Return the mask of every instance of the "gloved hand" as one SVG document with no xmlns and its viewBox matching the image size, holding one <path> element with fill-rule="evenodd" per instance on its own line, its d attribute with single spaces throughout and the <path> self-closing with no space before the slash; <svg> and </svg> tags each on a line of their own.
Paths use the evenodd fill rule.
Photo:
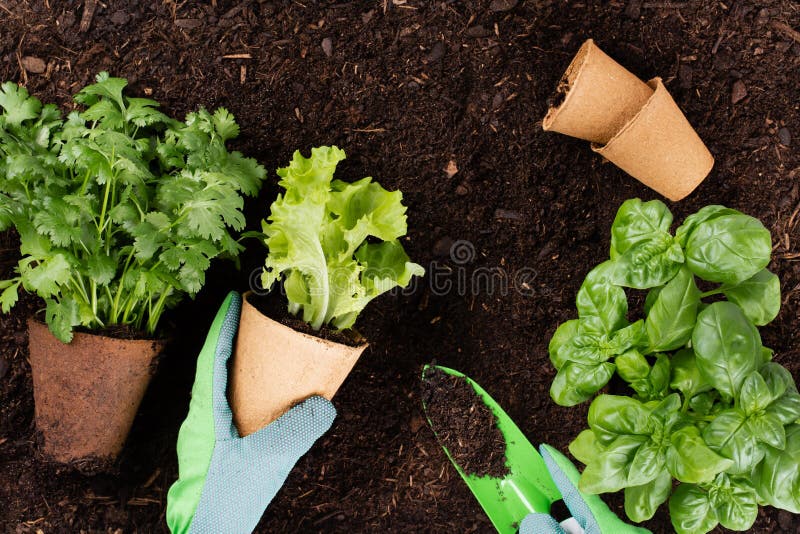
<svg viewBox="0 0 800 534">
<path fill-rule="evenodd" d="M 562 495 L 564 503 L 573 517 L 559 524 L 551 515 L 534 513 L 525 517 L 520 525 L 519 534 L 648 534 L 649 530 L 627 524 L 618 518 L 598 496 L 581 493 L 578 489 L 579 472 L 572 462 L 564 455 L 557 450 L 543 443 L 540 447 L 540 452 L 553 481 Z"/>
<path fill-rule="evenodd" d="M 234 425 L 226 394 L 228 372 L 227 363 L 231 355 L 240 317 L 241 295 L 232 291 L 222 305 L 210 329 L 204 346 L 199 356 L 189 412 L 180 430 L 177 445 L 179 465 L 179 478 L 168 492 L 166 519 L 172 533 L 242 534 L 252 532 L 266 507 L 280 488 L 298 459 L 308 451 L 317 439 L 329 429 L 336 415 L 335 409 L 329 401 L 319 396 L 311 397 L 256 433 L 240 438 Z"/>
</svg>

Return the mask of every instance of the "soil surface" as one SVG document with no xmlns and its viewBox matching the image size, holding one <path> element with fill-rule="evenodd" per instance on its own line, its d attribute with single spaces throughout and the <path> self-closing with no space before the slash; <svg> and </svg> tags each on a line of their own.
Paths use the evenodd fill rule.
<svg viewBox="0 0 800 534">
<path fill-rule="evenodd" d="M 314 330 L 309 324 L 302 320 L 302 312 L 295 316 L 290 313 L 287 308 L 285 295 L 276 286 L 271 293 L 264 295 L 251 294 L 246 296 L 247 301 L 260 312 L 271 319 L 302 333 L 337 343 L 353 346 L 358 346 L 367 341 L 355 330 L 346 330 L 340 331 L 324 326 L 318 330 Z"/>
<path fill-rule="evenodd" d="M 447 374 L 435 367 L 426 369 L 422 384 L 421 395 L 430 424 L 441 444 L 448 449 L 453 459 L 467 475 L 502 477 L 508 474 L 505 455 L 506 447 L 503 435 L 497 425 L 497 420 L 491 410 L 482 400 L 470 384 L 462 377 Z"/>
<path fill-rule="evenodd" d="M 288 163 L 294 150 L 335 143 L 350 156 L 339 168 L 345 180 L 371 175 L 389 189 L 402 189 L 409 211 L 408 253 L 429 272 L 413 291 L 375 299 L 357 325 L 371 344 L 334 400 L 339 414 L 333 427 L 298 464 L 260 522 L 259 532 L 491 532 L 491 525 L 443 453 L 422 414 L 419 392 L 420 366 L 432 360 L 464 372 L 487 389 L 535 444 L 546 442 L 562 450 L 586 425 L 586 405 L 568 409 L 553 404 L 547 390 L 555 373 L 547 357 L 547 342 L 558 324 L 575 316 L 574 298 L 586 272 L 609 254 L 609 228 L 618 207 L 626 198 L 659 196 L 592 152 L 587 143 L 540 130 L 548 99 L 577 49 L 588 38 L 642 79 L 660 77 L 716 158 L 715 169 L 693 195 L 671 207 L 678 221 L 707 203 L 724 204 L 760 218 L 774 235 L 774 258 L 770 267 L 781 279 L 784 306 L 775 322 L 761 329 L 765 344 L 777 350 L 775 358 L 800 379 L 800 126 L 798 95 L 800 4 L 791 0 L 672 1 L 614 0 L 487 0 L 460 2 L 428 0 L 136 2 L 132 0 L 0 0 L 0 79 L 22 83 L 41 98 L 69 109 L 72 95 L 102 69 L 130 79 L 132 92 L 158 100 L 169 114 L 181 116 L 199 106 L 226 106 L 236 115 L 243 135 L 232 145 L 272 170 L 260 199 L 246 204 L 249 226 L 255 230 L 278 191 L 273 170 Z M 0 532 L 165 532 L 164 513 L 167 490 L 176 477 L 175 440 L 187 411 L 196 358 L 214 313 L 228 290 L 246 290 L 251 271 L 263 265 L 264 247 L 251 246 L 239 271 L 223 261 L 212 265 L 205 290 L 165 316 L 161 330 L 174 341 L 162 359 L 115 472 L 90 477 L 40 461 L 37 452 L 25 318 L 42 304 L 27 296 L 0 323 Z M 798 517 L 764 506 L 752 532 L 798 532 Z M 0 274 L 9 275 L 18 257 L 14 235 L 0 233 Z M 658 533 L 672 531 L 664 506 L 646 526 Z M 606 499 L 623 516 L 621 496 Z"/>
</svg>

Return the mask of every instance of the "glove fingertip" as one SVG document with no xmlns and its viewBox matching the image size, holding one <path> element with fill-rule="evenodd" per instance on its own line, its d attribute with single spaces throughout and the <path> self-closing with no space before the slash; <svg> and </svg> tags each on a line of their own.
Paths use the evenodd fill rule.
<svg viewBox="0 0 800 534">
<path fill-rule="evenodd" d="M 323 433 L 329 429 L 337 415 L 337 411 L 333 404 L 328 400 L 319 395 L 315 395 L 303 401 L 291 409 L 287 414 L 294 418 L 305 419 L 311 419 L 317 422 L 319 427 L 324 427 Z"/>
<path fill-rule="evenodd" d="M 564 534 L 564 531 L 558 522 L 553 517 L 548 514 L 538 513 L 531 513 L 524 518 L 519 527 L 519 534 Z"/>
</svg>

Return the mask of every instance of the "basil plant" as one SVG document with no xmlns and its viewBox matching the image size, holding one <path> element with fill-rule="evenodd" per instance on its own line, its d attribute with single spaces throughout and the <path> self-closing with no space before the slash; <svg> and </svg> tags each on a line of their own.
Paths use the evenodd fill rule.
<svg viewBox="0 0 800 534">
<path fill-rule="evenodd" d="M 763 346 L 758 329 L 776 318 L 781 302 L 779 278 L 768 270 L 772 248 L 770 233 L 759 220 L 730 208 L 712 204 L 691 215 L 671 234 L 673 216 L 663 202 L 631 199 L 622 204 L 612 225 L 610 258 L 589 272 L 577 295 L 578 318 L 559 325 L 549 345 L 550 360 L 557 370 L 550 396 L 560 405 L 573 406 L 593 398 L 588 413 L 588 427 L 570 445 L 571 454 L 586 466 L 580 478 L 580 490 L 594 494 L 624 490 L 626 516 L 637 523 L 648 519 L 667 501 L 673 526 L 679 534 L 708 532 L 720 524 L 727 529 L 745 531 L 753 525 L 760 505 L 768 505 L 800 513 L 800 396 L 791 373 L 772 359 L 773 351 Z M 647 290 L 642 317 L 631 323 L 626 288 Z M 627 387 L 628 395 L 597 394 L 616 375 Z"/>
</svg>

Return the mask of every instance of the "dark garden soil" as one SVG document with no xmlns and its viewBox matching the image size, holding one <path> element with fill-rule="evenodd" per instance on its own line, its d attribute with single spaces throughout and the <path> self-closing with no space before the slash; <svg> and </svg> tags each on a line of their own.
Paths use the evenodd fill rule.
<svg viewBox="0 0 800 534">
<path fill-rule="evenodd" d="M 421 395 L 427 417 L 441 444 L 448 449 L 453 459 L 467 475 L 502 477 L 508 474 L 505 455 L 506 447 L 503 435 L 497 425 L 497 420 L 491 410 L 482 400 L 470 384 L 462 377 L 447 374 L 435 367 L 426 369 L 421 387 Z"/>
<path fill-rule="evenodd" d="M 365 338 L 357 331 L 353 329 L 340 331 L 323 326 L 320 330 L 316 331 L 309 324 L 302 320 L 301 315 L 295 316 L 290 313 L 286 305 L 286 298 L 276 283 L 275 290 L 265 295 L 250 294 L 245 297 L 249 303 L 261 313 L 273 320 L 281 323 L 301 333 L 349 346 L 357 346 L 366 342 Z"/>
<path fill-rule="evenodd" d="M 298 464 L 260 523 L 259 532 L 491 532 L 490 523 L 450 465 L 422 415 L 419 391 L 421 365 L 435 359 L 476 379 L 506 410 L 535 444 L 546 442 L 563 450 L 585 425 L 586 405 L 572 410 L 556 406 L 547 395 L 554 372 L 546 355 L 547 342 L 558 323 L 574 316 L 574 296 L 586 272 L 608 254 L 608 231 L 617 208 L 626 198 L 658 196 L 591 152 L 587 143 L 540 130 L 547 102 L 573 54 L 588 36 L 644 80 L 659 75 L 717 159 L 711 175 L 693 195 L 672 207 L 678 221 L 705 204 L 722 203 L 759 217 L 775 236 L 773 269 L 781 279 L 784 302 L 779 318 L 761 332 L 777 359 L 800 380 L 800 77 L 800 3 L 791 0 L 669 1 L 442 0 L 296 1 L 291 0 L 179 2 L 0 0 L 0 79 L 21 82 L 42 99 L 69 106 L 71 95 L 102 69 L 130 79 L 133 91 L 159 100 L 170 114 L 182 115 L 198 106 L 227 106 L 238 118 L 243 134 L 234 145 L 272 170 L 287 163 L 294 149 L 337 143 L 349 156 L 340 173 L 350 180 L 371 174 L 389 189 L 401 188 L 409 208 L 408 252 L 430 270 L 414 293 L 377 299 L 360 321 L 359 329 L 372 343 L 335 399 L 339 415 L 334 426 Z M 163 330 L 174 338 L 143 403 L 116 473 L 88 477 L 40 462 L 37 451 L 24 318 L 41 304 L 29 296 L 0 322 L 0 530 L 11 532 L 163 532 L 166 492 L 176 476 L 175 439 L 187 409 L 195 359 L 214 312 L 229 289 L 246 290 L 249 274 L 263 261 L 264 250 L 253 245 L 240 271 L 216 262 L 201 295 L 166 316 Z M 764 507 L 753 532 L 797 532 L 800 521 L 787 513 Z M 250 225 L 255 229 L 277 191 L 275 178 L 247 208 Z M 0 271 L 7 276 L 17 258 L 14 236 L 0 236 Z M 657 532 L 671 531 L 665 506 L 645 525 Z M 622 515 L 620 497 L 611 497 L 611 506 Z M 90 21 L 84 4 L 95 7 Z"/>
</svg>

